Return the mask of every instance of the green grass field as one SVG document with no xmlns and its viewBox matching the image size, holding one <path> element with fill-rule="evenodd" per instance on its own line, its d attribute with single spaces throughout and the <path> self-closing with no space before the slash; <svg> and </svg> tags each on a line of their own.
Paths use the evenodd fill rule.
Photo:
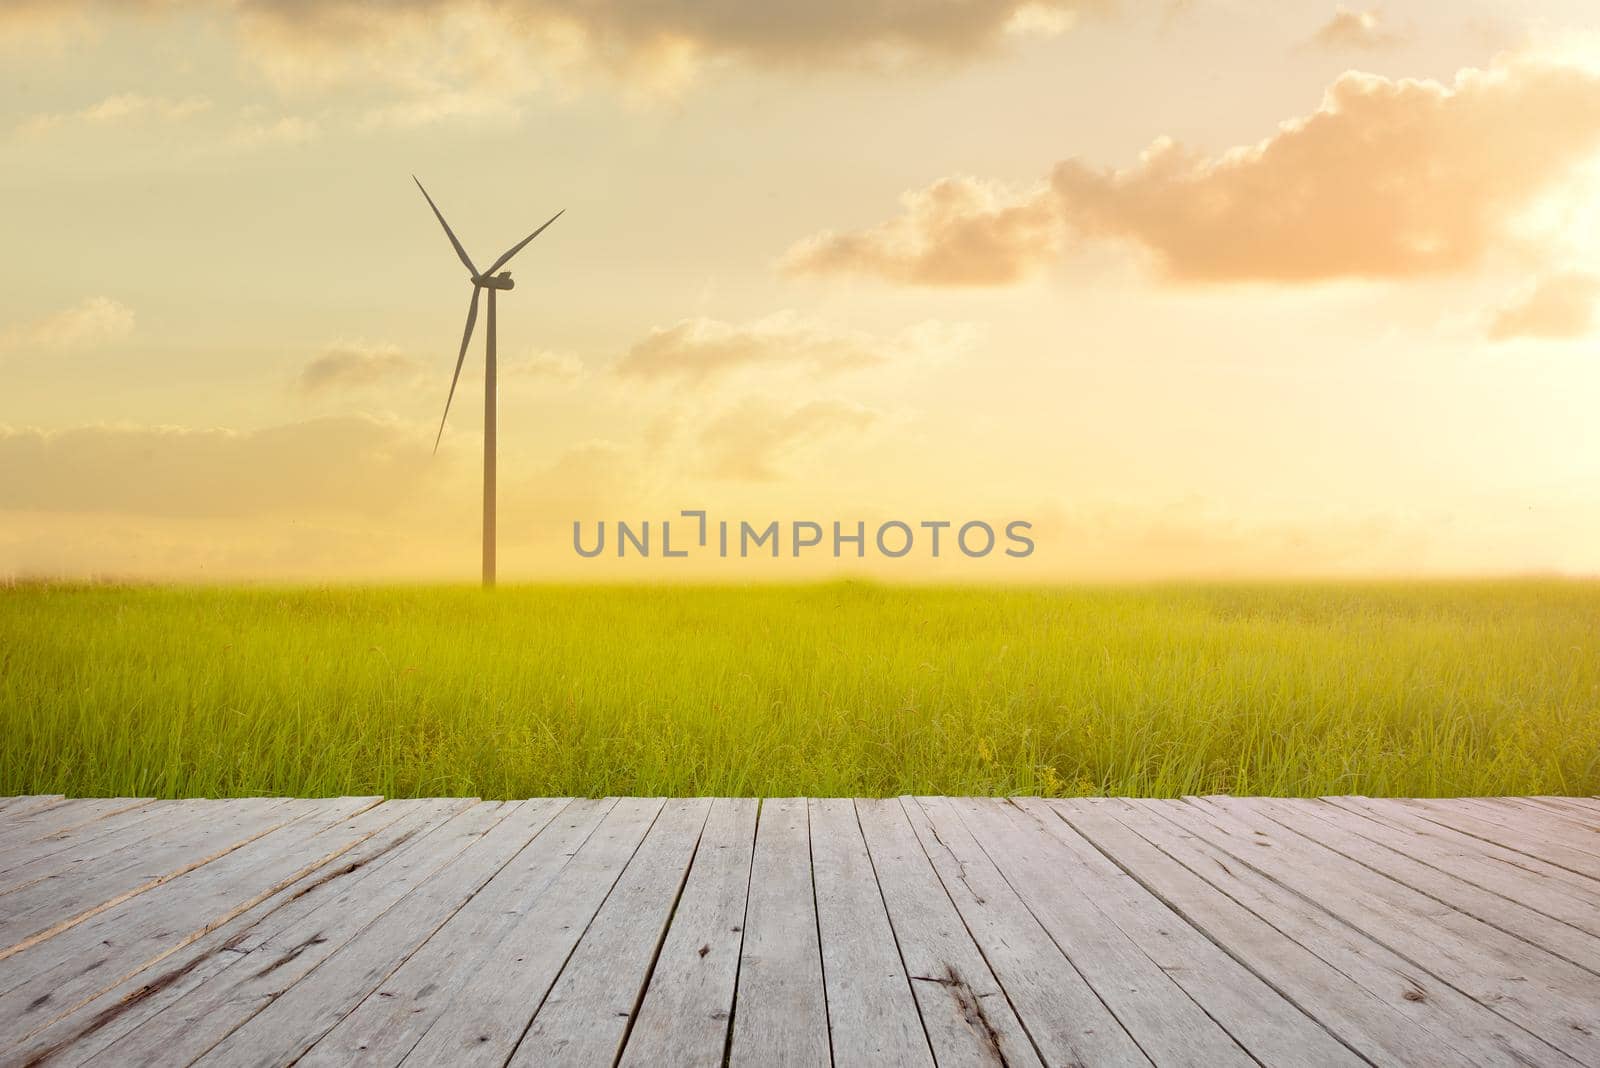
<svg viewBox="0 0 1600 1068">
<path fill-rule="evenodd" d="M 1526 581 L 1470 584 L 1244 585 L 1054 589 L 926 589 L 850 584 L 740 588 L 580 587 L 255 590 L 28 585 L 0 587 L 0 794 L 159 795 L 341 794 L 526 796 L 552 794 L 1138 794 L 1231 793 L 1400 795 L 1600 793 L 1600 584 Z"/>
</svg>

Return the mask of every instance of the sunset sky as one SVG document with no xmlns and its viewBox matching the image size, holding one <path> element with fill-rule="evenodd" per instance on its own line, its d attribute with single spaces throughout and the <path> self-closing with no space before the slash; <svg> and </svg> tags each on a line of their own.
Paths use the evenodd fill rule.
<svg viewBox="0 0 1600 1068">
<path fill-rule="evenodd" d="M 1591 0 L 1366 4 L 1100 0 L 902 2 L 309 0 L 2 0 L 0 36 L 0 574 L 232 579 L 476 577 L 483 346 L 474 344 L 438 455 L 431 453 L 471 287 L 410 178 L 419 175 L 481 265 L 563 207 L 567 214 L 513 262 L 517 289 L 500 297 L 501 572 L 504 577 L 773 577 L 834 571 L 833 560 L 739 566 L 712 561 L 582 561 L 571 550 L 572 521 L 664 519 L 692 507 L 732 520 L 1029 519 L 1039 548 L 1028 560 L 869 560 L 844 569 L 887 577 L 1036 579 L 1600 571 L 1600 27 Z"/>
</svg>

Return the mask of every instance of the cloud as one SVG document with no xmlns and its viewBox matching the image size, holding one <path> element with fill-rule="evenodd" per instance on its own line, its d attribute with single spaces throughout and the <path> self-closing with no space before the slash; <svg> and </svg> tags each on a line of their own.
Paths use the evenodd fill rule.
<svg viewBox="0 0 1600 1068">
<path fill-rule="evenodd" d="M 1051 193 L 1005 199 L 970 179 L 945 179 L 908 198 L 904 216 L 857 234 L 825 234 L 800 242 L 782 261 L 791 273 L 874 275 L 895 282 L 929 285 L 995 285 L 1014 282 L 1046 266 L 1055 248 L 1090 240 L 1119 240 L 1144 252 L 1161 275 L 1176 283 L 1259 281 L 1287 283 L 1346 278 L 1391 279 L 1452 273 L 1480 265 L 1491 253 L 1517 245 L 1516 225 L 1549 194 L 1561 192 L 1600 146 L 1600 76 L 1586 69 L 1524 55 L 1505 58 L 1487 70 L 1463 69 L 1450 84 L 1348 72 L 1333 83 L 1317 111 L 1286 123 L 1260 143 L 1209 156 L 1160 138 L 1126 170 L 1097 170 L 1077 161 L 1060 162 L 1051 174 Z"/>
<path fill-rule="evenodd" d="M 227 144 L 232 148 L 249 151 L 276 145 L 299 145 L 315 139 L 320 135 L 320 124 L 314 119 L 293 115 L 282 116 L 274 119 L 263 118 L 249 112 L 227 137 Z"/>
<path fill-rule="evenodd" d="M 208 110 L 212 105 L 206 97 L 194 96 L 179 98 L 151 97 L 132 92 L 113 95 L 75 112 L 38 114 L 24 121 L 17 126 L 18 136 L 37 136 L 70 125 L 109 125 L 137 119 L 150 118 L 173 122 L 181 121 Z"/>
<path fill-rule="evenodd" d="M 1105 10 L 1107 3 L 1081 0 L 966 0 L 960 3 L 903 3 L 898 0 L 821 0 L 805 4 L 756 5 L 685 0 L 479 0 L 415 0 L 405 5 L 377 5 L 358 0 L 245 0 L 240 9 L 243 28 L 268 71 L 311 73 L 337 78 L 352 74 L 431 83 L 515 83 L 527 78 L 517 67 L 538 56 L 535 67 L 590 66 L 628 77 L 655 77 L 705 62 L 732 60 L 760 64 L 835 66 L 906 61 L 919 58 L 968 59 L 991 51 L 1009 35 L 1062 32 L 1084 10 Z"/>
<path fill-rule="evenodd" d="M 1056 257 L 1061 240 L 1061 227 L 1054 200 L 1047 192 L 1013 193 L 969 177 L 951 177 L 902 197 L 905 215 L 857 234 L 821 233 L 797 243 L 781 259 L 779 268 L 790 275 L 821 275 L 852 272 L 874 274 L 898 282 L 928 285 L 997 285 L 1019 281 Z"/>
<path fill-rule="evenodd" d="M 0 6 L 0 33 L 78 33 L 120 15 L 155 17 L 192 10 L 222 13 L 236 30 L 242 51 L 273 85 L 288 93 L 382 87 L 403 98 L 399 107 L 379 107 L 369 116 L 376 122 L 414 123 L 494 112 L 512 97 L 596 78 L 648 93 L 678 90 L 706 67 L 735 62 L 758 69 L 875 67 L 971 61 L 997 52 L 1011 38 L 1060 34 L 1082 14 L 1111 10 L 1113 0 L 969 0 L 907 3 L 902 0 L 817 0 L 807 3 L 760 4 L 695 0 L 409 0 L 391 5 L 362 0 L 68 0 L 13 0 Z"/>
<path fill-rule="evenodd" d="M 1356 10 L 1339 5 L 1331 19 L 1320 27 L 1308 42 L 1316 47 L 1331 51 L 1380 51 L 1396 47 L 1406 42 L 1406 36 L 1389 28 L 1381 9 Z"/>
<path fill-rule="evenodd" d="M 584 377 L 585 369 L 581 360 L 573 353 L 536 350 L 500 360 L 498 370 L 500 377 L 510 380 L 518 379 L 566 384 L 578 381 Z"/>
<path fill-rule="evenodd" d="M 1565 272 L 1539 280 L 1527 291 L 1494 312 L 1487 330 L 1487 337 L 1494 342 L 1518 338 L 1531 338 L 1553 340 L 1578 338 L 1588 333 L 1593 323 L 1596 299 L 1600 297 L 1600 277 L 1580 272 Z"/>
<path fill-rule="evenodd" d="M 791 311 L 782 311 L 758 320 L 736 324 L 705 318 L 686 319 L 670 327 L 657 328 L 630 349 L 616 368 L 621 375 L 643 378 L 675 377 L 698 382 L 750 367 L 791 367 L 819 375 L 943 353 L 963 346 L 967 334 L 936 323 L 924 323 L 886 340 L 864 332 L 835 329 L 801 317 Z"/>
<path fill-rule="evenodd" d="M 296 380 L 297 389 L 306 394 L 320 394 L 329 392 L 364 388 L 390 381 L 417 370 L 418 361 L 402 354 L 394 346 L 367 346 L 356 344 L 341 344 L 330 348 L 306 364 Z"/>
<path fill-rule="evenodd" d="M 0 508 L 8 511 L 97 512 L 176 517 L 261 515 L 275 513 L 383 513 L 408 496 L 429 471 L 429 439 L 396 425 L 363 418 L 327 418 L 250 431 L 153 426 L 88 426 L 52 432 L 0 428 Z"/>
<path fill-rule="evenodd" d="M 862 406 L 835 401 L 819 401 L 784 410 L 763 402 L 751 401 L 714 419 L 701 433 L 700 442 L 708 457 L 710 473 L 717 477 L 746 481 L 772 481 L 778 479 L 785 464 L 816 441 L 841 432 L 860 431 L 878 421 L 878 413 Z"/>
<path fill-rule="evenodd" d="M 135 313 L 130 307 L 108 297 L 96 296 L 87 299 L 72 307 L 0 332 L 0 349 L 39 348 L 59 349 L 86 348 L 126 338 L 135 329 Z"/>
</svg>

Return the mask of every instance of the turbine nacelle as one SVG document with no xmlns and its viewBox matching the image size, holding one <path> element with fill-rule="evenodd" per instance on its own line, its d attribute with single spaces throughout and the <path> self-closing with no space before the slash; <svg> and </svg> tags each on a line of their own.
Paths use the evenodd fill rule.
<svg viewBox="0 0 1600 1068">
<path fill-rule="evenodd" d="M 514 288 L 514 284 L 510 272 L 502 272 L 492 276 L 474 276 L 472 280 L 475 286 L 498 290 L 510 290 Z"/>
</svg>

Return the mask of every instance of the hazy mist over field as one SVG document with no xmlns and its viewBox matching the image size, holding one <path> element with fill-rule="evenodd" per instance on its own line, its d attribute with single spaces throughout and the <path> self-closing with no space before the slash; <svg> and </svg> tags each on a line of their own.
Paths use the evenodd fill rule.
<svg viewBox="0 0 1600 1068">
<path fill-rule="evenodd" d="M 1261 574 L 1595 573 L 1600 570 L 1600 364 L 1591 327 L 1600 283 L 1600 43 L 1588 2 L 1096 4 L 1074 0 L 769 5 L 468 0 L 117 4 L 78 0 L 0 8 L 0 574 L 222 579 L 467 579 L 476 575 L 482 349 L 471 352 L 439 453 L 430 453 L 461 331 L 468 287 L 409 175 L 419 174 L 475 255 L 489 258 L 561 207 L 567 215 L 520 255 L 500 307 L 500 568 L 504 578 L 779 579 L 844 573 L 961 582 Z M 580 559 L 571 524 L 672 519 L 687 508 L 735 521 L 1031 521 L 1036 553 L 1011 557 Z"/>
</svg>

